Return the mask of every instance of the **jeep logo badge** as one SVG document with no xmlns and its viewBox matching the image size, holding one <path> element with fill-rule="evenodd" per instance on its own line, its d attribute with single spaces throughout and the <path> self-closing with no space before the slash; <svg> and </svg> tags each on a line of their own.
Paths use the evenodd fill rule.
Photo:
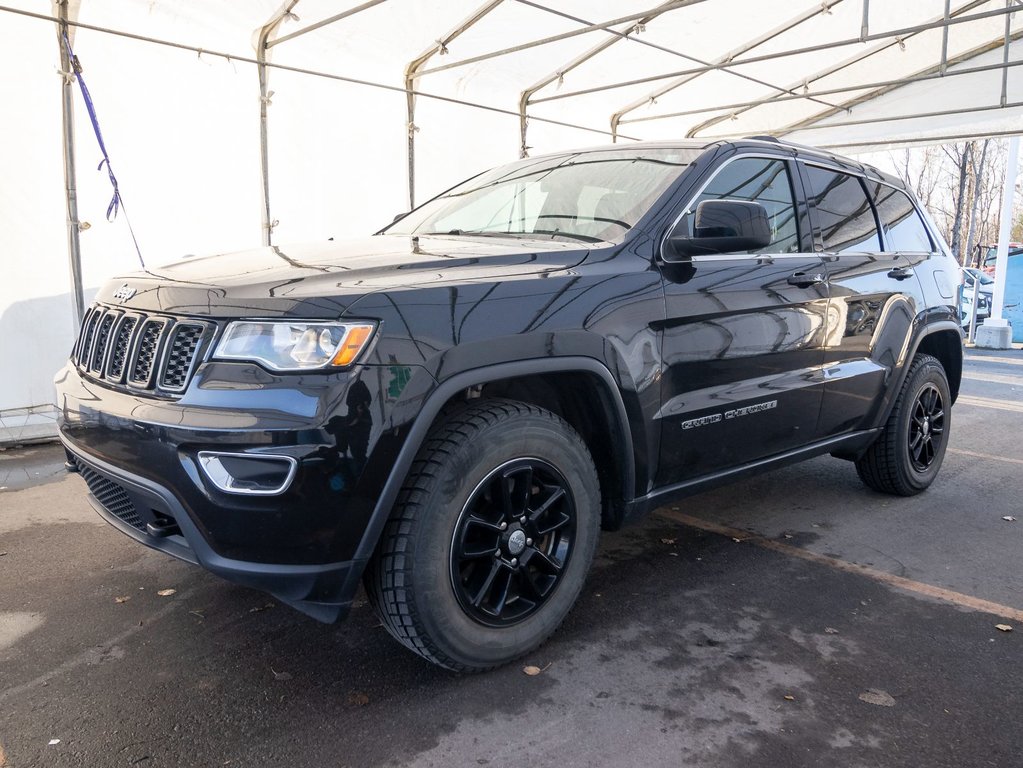
<svg viewBox="0 0 1023 768">
<path fill-rule="evenodd" d="M 126 283 L 113 293 L 113 297 L 123 303 L 124 302 L 132 298 L 137 293 L 136 289 L 132 288 Z"/>
</svg>

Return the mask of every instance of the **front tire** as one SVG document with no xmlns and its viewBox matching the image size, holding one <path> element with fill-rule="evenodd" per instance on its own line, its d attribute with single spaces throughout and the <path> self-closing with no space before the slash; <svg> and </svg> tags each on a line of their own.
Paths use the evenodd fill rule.
<svg viewBox="0 0 1023 768">
<path fill-rule="evenodd" d="M 504 664 L 538 647 L 562 622 L 580 593 L 597 544 L 600 520 L 600 490 L 595 468 L 583 440 L 564 420 L 549 411 L 514 400 L 480 401 L 450 415 L 430 433 L 412 467 L 364 579 L 368 597 L 386 630 L 404 645 L 435 664 L 459 672 L 478 672 Z"/>
<path fill-rule="evenodd" d="M 891 414 L 877 440 L 856 463 L 858 475 L 867 486 L 877 491 L 896 495 L 909 496 L 923 492 L 933 481 L 941 466 L 948 443 L 951 424 L 951 398 L 946 374 L 940 362 L 930 355 L 920 354 L 915 357 Z"/>
</svg>

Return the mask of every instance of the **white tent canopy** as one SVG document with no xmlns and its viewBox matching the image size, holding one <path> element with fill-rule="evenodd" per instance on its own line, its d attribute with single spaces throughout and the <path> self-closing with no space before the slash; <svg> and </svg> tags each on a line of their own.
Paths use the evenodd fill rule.
<svg viewBox="0 0 1023 768">
<path fill-rule="evenodd" d="M 82 100 L 74 93 L 77 221 L 68 222 L 62 143 L 60 52 L 55 19 L 65 15 L 139 245 L 148 263 L 272 242 L 325 239 L 373 232 L 398 212 L 479 170 L 518 156 L 610 141 L 686 137 L 713 139 L 768 133 L 852 152 L 910 143 L 1019 132 L 1023 93 L 1019 0 L 647 0 L 345 0 L 165 0 L 8 1 L 0 10 L 0 98 L 11 118 L 0 123 L 5 172 L 0 187 L 0 213 L 4 218 L 4 278 L 0 283 L 1 359 L 24 361 L 0 379 L 0 441 L 50 429 L 51 378 L 69 349 L 76 326 L 68 242 L 78 238 L 85 294 L 109 276 L 138 266 L 123 216 L 110 225 L 103 220 L 111 190 Z M 261 144 L 261 110 L 266 113 L 265 144 Z"/>
</svg>

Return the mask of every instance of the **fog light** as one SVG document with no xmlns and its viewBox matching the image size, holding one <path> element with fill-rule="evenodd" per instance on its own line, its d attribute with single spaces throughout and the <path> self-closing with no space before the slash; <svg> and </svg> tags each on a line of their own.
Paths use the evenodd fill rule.
<svg viewBox="0 0 1023 768">
<path fill-rule="evenodd" d="M 231 453 L 203 451 L 198 454 L 199 463 L 209 480 L 220 490 L 229 493 L 247 495 L 279 495 L 289 487 L 297 470 L 297 460 L 289 456 L 242 453 Z"/>
</svg>

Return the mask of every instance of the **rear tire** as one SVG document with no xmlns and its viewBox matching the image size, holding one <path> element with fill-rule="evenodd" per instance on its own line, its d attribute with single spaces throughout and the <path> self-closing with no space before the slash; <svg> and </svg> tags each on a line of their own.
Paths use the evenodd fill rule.
<svg viewBox="0 0 1023 768">
<path fill-rule="evenodd" d="M 571 426 L 550 411 L 516 401 L 496 399 L 478 402 L 453 413 L 431 432 L 414 462 L 364 578 L 369 599 L 386 630 L 406 647 L 435 664 L 459 672 L 478 672 L 502 665 L 538 647 L 561 623 L 580 594 L 599 536 L 601 498 L 597 473 L 586 446 Z"/>
<path fill-rule="evenodd" d="M 949 438 L 951 423 L 951 398 L 946 374 L 940 362 L 930 355 L 919 354 L 914 359 L 894 407 L 881 433 L 875 442 L 856 463 L 858 475 L 867 486 L 877 491 L 895 495 L 910 496 L 920 493 L 932 483 L 941 466 Z"/>
</svg>

